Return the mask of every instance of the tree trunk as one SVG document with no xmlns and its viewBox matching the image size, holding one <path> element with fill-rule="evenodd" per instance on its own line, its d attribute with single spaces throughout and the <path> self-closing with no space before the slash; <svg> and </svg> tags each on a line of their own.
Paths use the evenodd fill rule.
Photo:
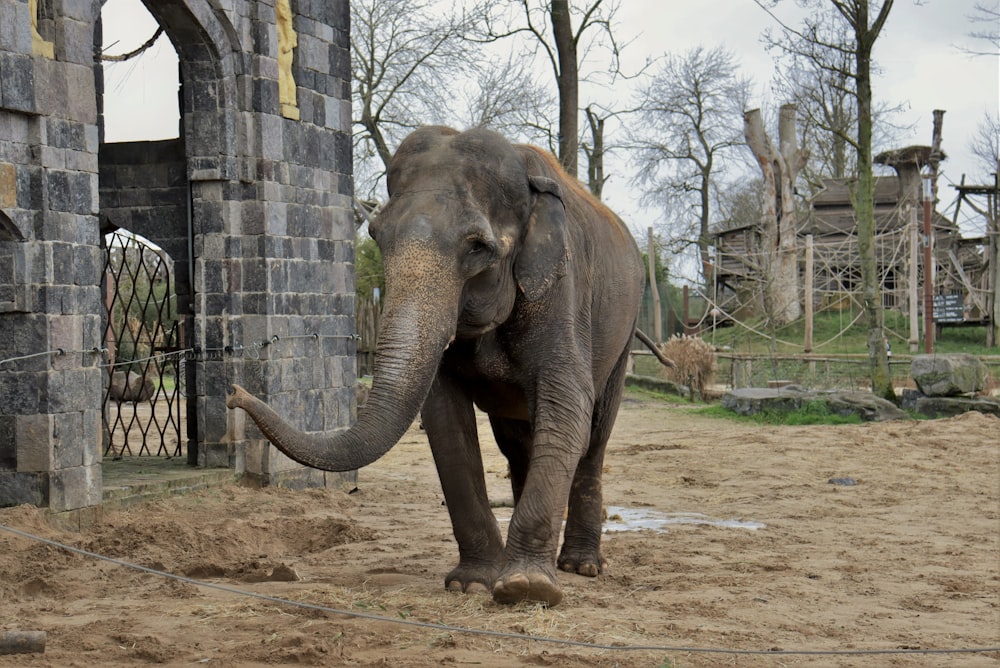
<svg viewBox="0 0 1000 668">
<path fill-rule="evenodd" d="M 764 128 L 759 108 L 745 112 L 745 138 L 761 169 L 765 186 L 765 204 L 761 223 L 763 244 L 761 260 L 765 294 L 764 303 L 768 314 L 778 326 L 797 320 L 801 315 L 797 253 L 797 224 L 794 199 L 794 185 L 799 171 L 804 167 L 808 153 L 798 148 L 795 129 L 796 109 L 794 105 L 784 105 L 781 109 L 779 125 L 779 149 L 775 148 Z"/>
<path fill-rule="evenodd" d="M 855 5 L 854 23 L 856 27 L 856 65 L 858 112 L 858 180 L 853 195 L 854 208 L 857 218 L 857 232 L 863 303 L 868 329 L 867 343 L 871 366 L 872 391 L 875 395 L 892 401 L 896 400 L 888 359 L 884 329 L 884 313 L 879 285 L 879 276 L 875 253 L 874 180 L 872 169 L 872 122 L 871 55 L 876 37 L 892 2 L 885 0 L 876 28 L 868 28 L 868 0 L 862 0 Z"/>
<path fill-rule="evenodd" d="M 596 198 L 601 199 L 605 180 L 603 159 L 604 155 L 604 119 L 599 117 L 591 108 L 587 106 L 586 113 L 590 129 L 592 145 L 588 151 L 584 146 L 587 153 L 588 161 L 587 168 L 589 190 Z"/>
<path fill-rule="evenodd" d="M 553 0 L 550 13 L 558 59 L 557 79 L 560 105 L 559 132 L 558 142 L 560 162 L 568 174 L 575 177 L 577 173 L 579 91 L 578 90 L 578 67 L 576 42 L 572 29 L 568 0 Z"/>
</svg>

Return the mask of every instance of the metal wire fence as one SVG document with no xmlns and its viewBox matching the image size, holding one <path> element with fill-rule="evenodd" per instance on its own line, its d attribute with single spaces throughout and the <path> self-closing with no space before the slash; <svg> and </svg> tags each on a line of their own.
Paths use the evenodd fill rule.
<svg viewBox="0 0 1000 668">
<path fill-rule="evenodd" d="M 833 389 L 871 391 L 871 361 L 867 355 L 853 354 L 826 355 L 808 354 L 758 354 L 718 352 L 716 356 L 716 371 L 713 386 L 719 391 L 744 387 L 780 387 L 793 384 L 812 389 Z M 910 372 L 913 355 L 894 355 L 890 360 L 890 370 L 896 391 L 916 388 Z M 987 394 L 1000 392 L 1000 355 L 977 356 L 985 365 L 988 371 L 983 392 Z M 636 373 L 655 377 L 663 375 L 660 366 L 653 357 L 637 352 Z"/>
</svg>

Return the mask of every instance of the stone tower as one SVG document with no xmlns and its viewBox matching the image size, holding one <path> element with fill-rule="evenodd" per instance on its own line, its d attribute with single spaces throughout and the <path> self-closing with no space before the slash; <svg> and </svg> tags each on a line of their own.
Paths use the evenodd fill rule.
<svg viewBox="0 0 1000 668">
<path fill-rule="evenodd" d="M 179 55 L 179 138 L 164 141 L 106 144 L 103 140 L 100 0 L 8 0 L 0 3 L 0 505 L 28 503 L 85 518 L 102 502 L 101 417 L 106 358 L 102 353 L 102 236 L 107 229 L 125 228 L 149 238 L 175 258 L 177 304 L 186 329 L 188 450 L 191 465 L 231 468 L 253 484 L 338 484 L 342 479 L 298 466 L 272 448 L 240 413 L 226 411 L 224 401 L 229 383 L 240 382 L 307 431 L 347 426 L 355 409 L 354 291 L 348 0 L 160 0 L 144 2 Z"/>
</svg>

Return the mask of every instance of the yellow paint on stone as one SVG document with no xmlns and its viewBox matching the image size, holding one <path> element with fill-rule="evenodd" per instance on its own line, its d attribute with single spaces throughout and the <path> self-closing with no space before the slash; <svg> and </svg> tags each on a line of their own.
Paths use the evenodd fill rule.
<svg viewBox="0 0 1000 668">
<path fill-rule="evenodd" d="M 282 115 L 287 118 L 298 120 L 300 116 L 297 104 L 297 97 L 296 86 L 292 71 L 293 52 L 298 43 L 297 35 L 293 26 L 293 17 L 290 0 L 278 0 L 275 6 L 278 38 L 278 57 L 279 97 Z"/>
<path fill-rule="evenodd" d="M 32 31 L 32 54 L 54 59 L 54 46 L 53 42 L 47 41 L 42 37 L 38 31 L 38 0 L 29 0 L 29 10 L 31 19 Z"/>
<path fill-rule="evenodd" d="M 0 163 L 0 208 L 15 208 L 17 203 L 16 172 L 14 165 L 7 163 Z"/>
</svg>

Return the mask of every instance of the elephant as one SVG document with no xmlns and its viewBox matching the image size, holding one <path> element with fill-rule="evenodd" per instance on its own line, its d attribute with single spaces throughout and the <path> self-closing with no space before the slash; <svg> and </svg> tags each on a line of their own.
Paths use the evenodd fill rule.
<svg viewBox="0 0 1000 668">
<path fill-rule="evenodd" d="M 245 410 L 272 444 L 297 462 L 323 470 L 344 471 L 362 468 L 388 452 L 419 415 L 435 462 L 459 551 L 458 565 L 444 578 L 447 590 L 487 593 L 500 605 L 528 601 L 555 607 L 563 597 L 557 570 L 593 577 L 607 569 L 602 550 L 602 470 L 606 447 L 619 407 L 644 284 L 644 265 L 637 245 L 624 222 L 563 171 L 552 154 L 534 146 L 513 144 L 493 130 L 423 126 L 403 139 L 387 168 L 388 201 L 368 226 L 383 254 L 386 286 L 371 389 L 352 427 L 327 433 L 305 433 L 290 425 L 264 402 L 235 385 L 226 405 Z M 487 413 L 494 438 L 509 464 L 514 507 L 505 543 L 488 499 L 474 408 Z"/>
</svg>

